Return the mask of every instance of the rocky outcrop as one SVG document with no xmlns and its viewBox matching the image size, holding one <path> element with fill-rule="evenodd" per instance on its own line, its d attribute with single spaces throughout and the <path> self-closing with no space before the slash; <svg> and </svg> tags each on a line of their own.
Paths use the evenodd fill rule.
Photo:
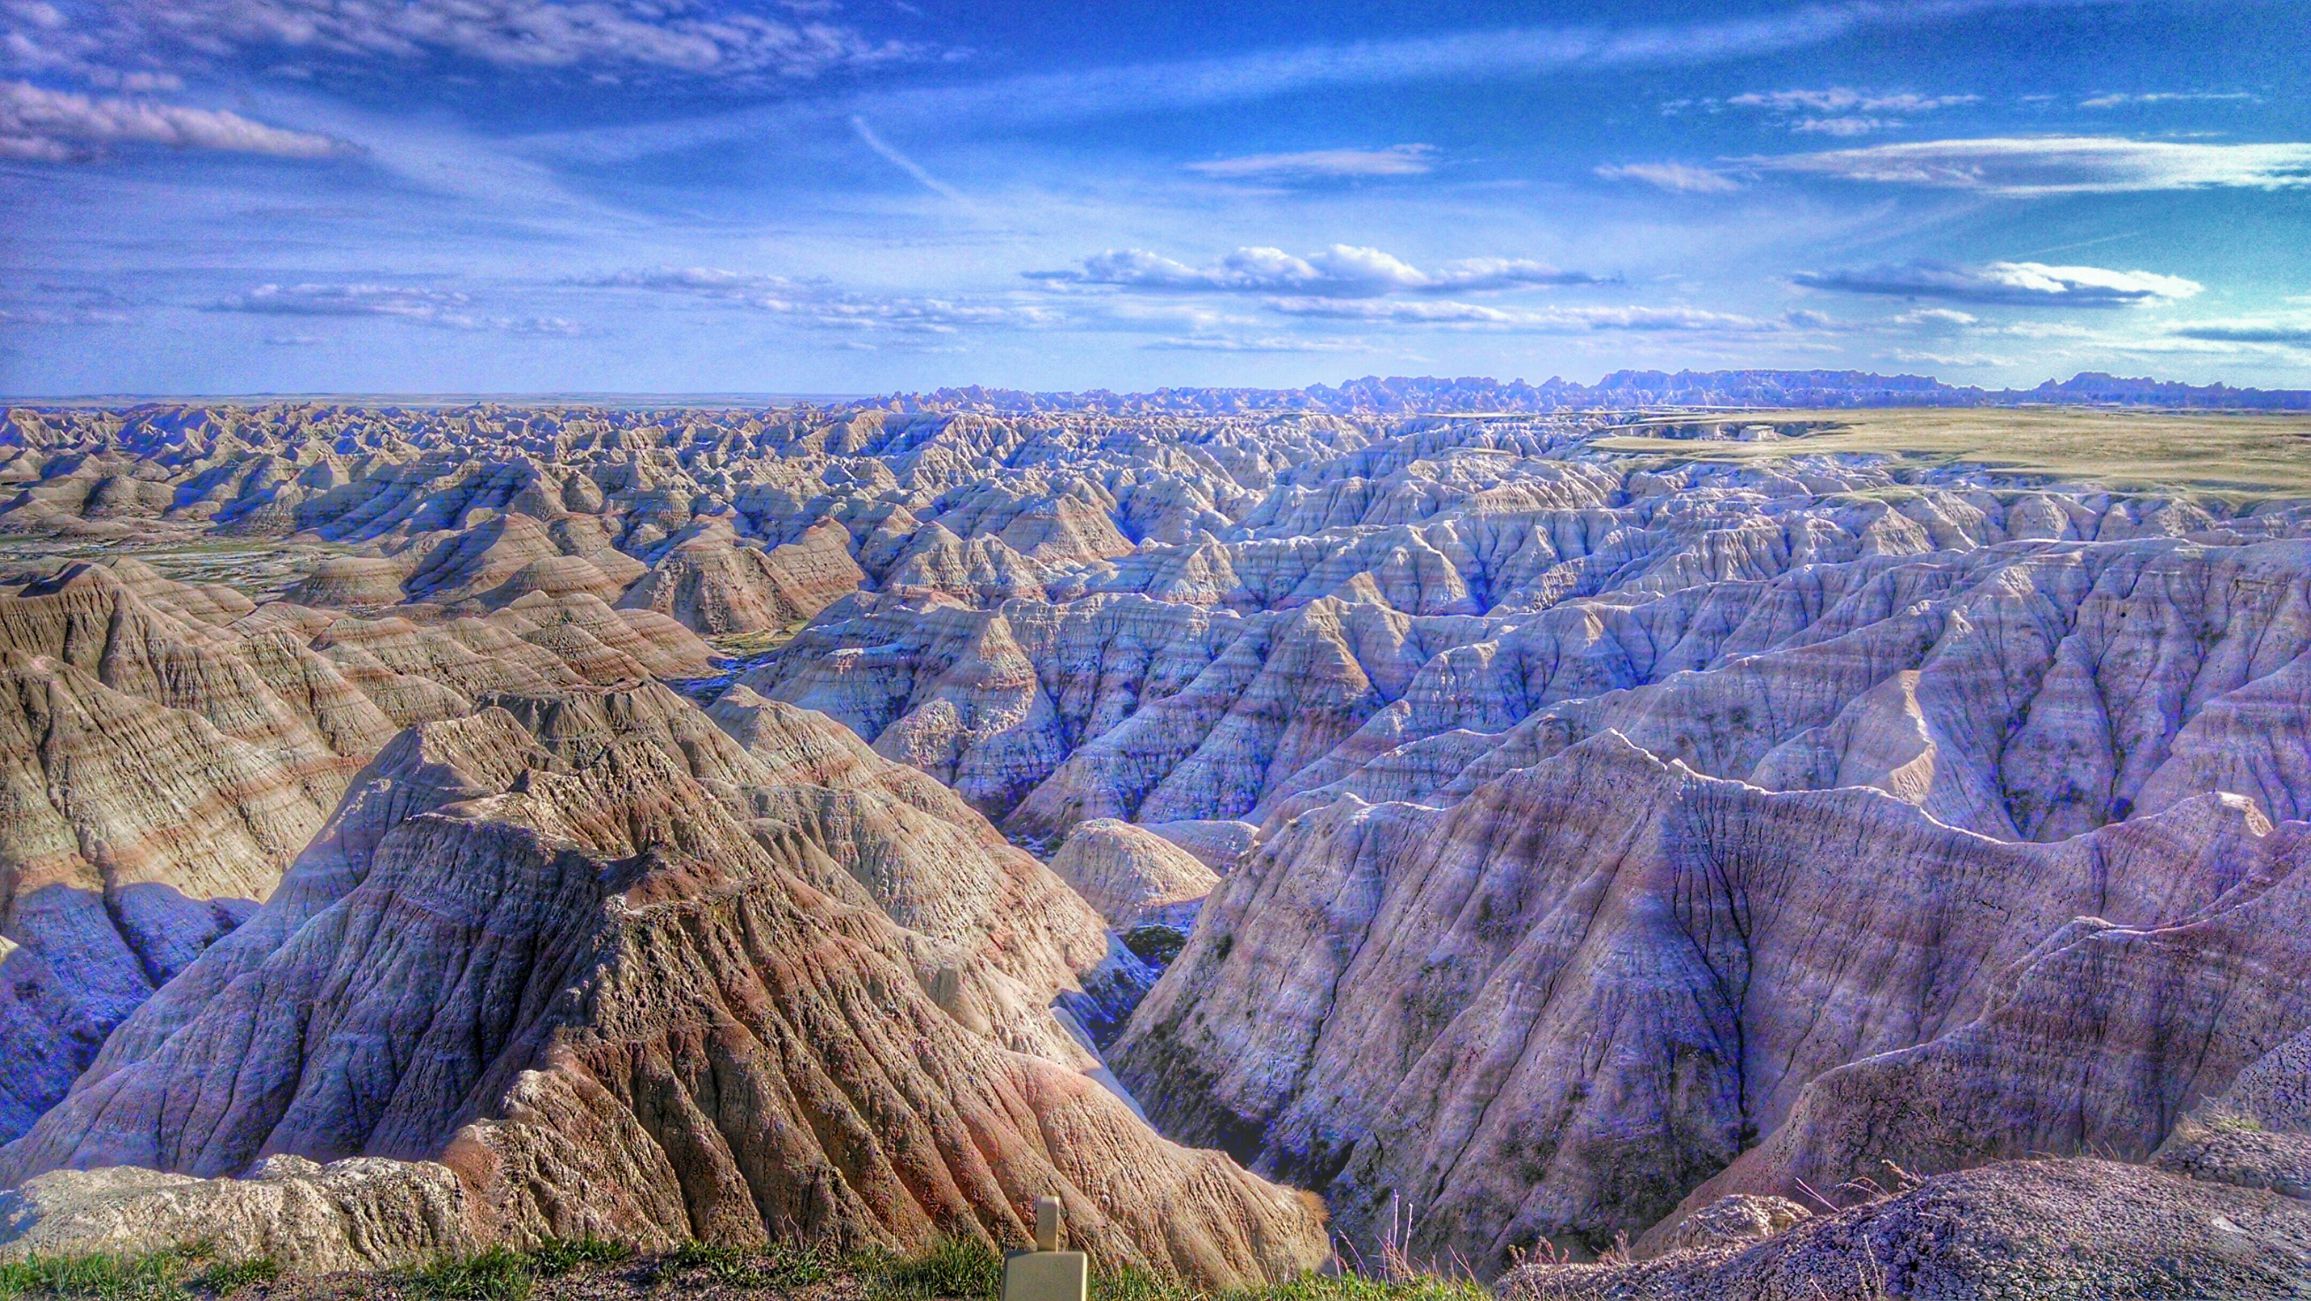
<svg viewBox="0 0 2311 1301">
<path fill-rule="evenodd" d="M 1609 733 L 1488 782 L 1448 808 L 1339 801 L 1282 827 L 1216 891 L 1187 950 L 1135 1018 L 1114 1059 L 1166 1132 L 1228 1146 L 1266 1172 L 1322 1189 L 1349 1233 L 1377 1235 L 1391 1198 L 1404 1199 L 1418 1250 L 1494 1261 L 1541 1236 L 1592 1251 L 1720 1191 L 1797 1194 L 1875 1171 L 1885 1157 L 1928 1172 L 2068 1147 L 2147 1155 L 2198 1092 L 2225 1082 L 2277 1033 L 2311 1020 L 2282 925 L 2311 827 L 2270 828 L 2246 801 L 2209 798 L 2053 846 L 1998 842 L 1947 827 L 1880 791 L 1775 794 L 1698 775 Z"/>
<path fill-rule="evenodd" d="M 203 1179 L 129 1167 L 50 1172 L 0 1193 L 0 1257 L 101 1252 L 137 1257 L 199 1243 L 223 1261 L 266 1259 L 292 1273 L 393 1269 L 472 1251 L 484 1239 L 478 1209 L 450 1169 L 437 1164 L 353 1158 L 322 1165 L 289 1155 L 261 1161 L 245 1179 Z"/>
<path fill-rule="evenodd" d="M 2311 1284 L 2311 1204 L 2106 1160 L 2008 1162 L 1926 1181 L 1915 1189 L 1833 1213 L 1810 1216 L 1758 1242 L 1732 1241 L 1689 1247 L 1630 1264 L 1539 1264 L 1514 1272 L 1499 1287 L 1509 1301 L 1685 1301 L 1737 1297 L 1768 1301 L 1807 1301 L 1821 1297 L 1963 1297 L 2018 1301 L 2049 1297 L 2165 1298 L 2294 1296 Z"/>
<path fill-rule="evenodd" d="M 740 546 L 726 536 L 709 535 L 674 548 L 625 593 L 620 605 L 664 613 L 696 632 L 713 635 L 778 631 L 802 623 L 839 598 L 858 589 L 867 576 L 850 557 L 848 531 L 828 521 L 809 528 L 796 541 L 768 550 Z"/>
<path fill-rule="evenodd" d="M 440 1162 L 497 1233 L 616 1227 L 646 1238 L 845 1230 L 888 1245 L 946 1229 L 1010 1235 L 1026 1180 L 1061 1182 L 1121 1254 L 1218 1278 L 1220 1259 L 1279 1264 L 1314 1232 L 1266 1186 L 1122 1122 L 1096 1044 L 1165 1130 L 1327 1195 L 1367 1258 L 1393 1223 L 1414 1252 L 1497 1271 L 1541 1238 L 1585 1256 L 1627 1234 L 1652 1273 L 1580 1274 L 1599 1286 L 1831 1287 L 1856 1244 L 1827 1227 L 1893 1163 L 1988 1217 L 2101 1212 L 2037 1179 L 2101 1179 L 2087 1163 L 2013 1173 L 2018 1156 L 2121 1157 L 2149 1203 L 2184 1208 L 2183 1179 L 2286 1198 L 2306 1182 L 2302 859 L 2311 804 L 2311 503 L 2286 496 L 1853 453 L 1823 422 L 1548 413 L 1437 420 L 1397 409 L 1414 388 L 1379 380 L 1322 396 L 1346 414 L 1097 395 L 1058 406 L 994 394 L 754 411 L 472 406 L 383 411 L 328 403 L 14 412 L 0 454 L 0 536 L 45 555 L 104 544 L 145 558 L 53 576 L 0 609 L 9 696 L 7 867 L 85 896 L 14 888 L 1 1044 L 61 1045 L 63 1063 L 19 1074 L 19 1126 L 88 1070 L 2 1163 L 19 1172 L 127 1159 L 228 1174 L 273 1151 Z M 221 535 L 347 547 L 277 599 L 177 544 Z M 1152 972 L 1109 928 L 1184 912 L 1208 888 L 1190 940 L 1135 1015 Z M 2108 1220 L 2117 1286 L 2139 1286 L 2181 1219 Z M 1868 1213 L 1935 1287 L 1965 1288 L 1896 1200 Z M 1123 1156 L 1161 1172 L 1144 1198 L 1101 1182 Z M 718 660 L 700 633 L 755 633 L 744 661 Z M 1149 1205 L 1189 1208 L 1166 1237 Z"/>
<path fill-rule="evenodd" d="M 1219 878 L 1196 857 L 1154 833 L 1121 821 L 1105 819 L 1078 824 L 1051 860 L 1050 869 L 1093 905 L 1116 931 L 1125 932 L 1141 926 L 1158 925 L 1185 932 L 1191 929 L 1203 902 Z"/>
<path fill-rule="evenodd" d="M 656 696 L 549 703 L 523 730 L 541 739 L 510 783 L 487 768 L 522 747 L 493 735 L 515 712 L 427 727 L 378 767 L 339 813 L 332 848 L 300 864 L 298 902 L 276 923 L 262 910 L 243 933 L 277 941 L 221 950 L 198 1006 L 170 1000 L 126 1036 L 144 1051 L 114 1056 L 0 1158 L 0 1182 L 54 1170 L 129 1164 L 211 1177 L 241 1172 L 267 1154 L 439 1161 L 457 1172 L 497 1235 L 601 1233 L 646 1243 L 796 1237 L 908 1247 L 951 1232 L 1019 1242 L 1033 1197 L 1057 1190 L 1078 1238 L 1107 1257 L 1221 1283 L 1286 1275 L 1326 1255 L 1320 1212 L 1298 1195 L 1248 1177 L 1221 1156 L 1170 1145 L 1089 1074 L 1083 1050 L 1037 1030 L 1057 962 L 1105 962 L 1104 928 L 1053 877 L 1013 849 L 992 882 L 975 879 L 1003 846 L 984 822 L 960 825 L 904 802 L 884 760 L 790 710 L 744 699 L 746 744 L 683 732 L 695 709 L 655 687 Z M 928 823 L 950 828 L 947 852 L 921 839 Z M 1059 929 L 1071 903 L 1089 949 Z M 778 780 L 781 772 L 845 782 L 829 788 Z M 384 812 L 405 814 L 371 841 Z M 492 783 L 492 793 L 432 803 Z"/>
</svg>

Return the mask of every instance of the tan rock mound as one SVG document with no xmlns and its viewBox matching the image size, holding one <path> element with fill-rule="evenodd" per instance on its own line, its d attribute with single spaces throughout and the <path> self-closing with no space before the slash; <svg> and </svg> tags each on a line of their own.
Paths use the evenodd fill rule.
<svg viewBox="0 0 2311 1301">
<path fill-rule="evenodd" d="M 596 1232 L 660 1246 L 691 1238 L 754 1242 L 771 1235 L 917 1247 L 942 1231 L 1019 1242 L 1033 1197 L 1057 1191 L 1079 1241 L 1099 1255 L 1220 1284 L 1284 1276 L 1321 1261 L 1328 1250 L 1318 1214 L 1304 1198 L 1248 1177 L 1222 1157 L 1162 1141 L 1118 1098 L 1071 1066 L 998 1046 L 941 1005 L 985 980 L 972 957 L 898 926 L 862 885 L 832 865 L 813 828 L 769 818 L 745 822 L 655 743 L 622 739 L 565 773 L 531 768 L 503 792 L 409 817 L 379 839 L 366 876 L 139 1060 L 89 1082 L 0 1157 L 10 1182 L 50 1169 L 131 1163 L 206 1175 L 239 1171 L 268 1151 L 332 1160 L 359 1154 L 446 1162 L 505 1235 Z"/>
<path fill-rule="evenodd" d="M 402 565 L 390 557 L 348 555 L 328 557 L 318 562 L 304 578 L 290 588 L 285 598 L 303 605 L 339 609 L 388 606 L 403 600 L 402 584 L 407 576 Z"/>
<path fill-rule="evenodd" d="M 1091 903 L 1118 933 L 1149 925 L 1161 925 L 1186 933 L 1219 878 L 1197 858 L 1152 832 L 1111 818 L 1079 823 L 1051 860 L 1051 869 Z"/>
<path fill-rule="evenodd" d="M 2311 1288 L 2311 1203 L 2168 1175 L 2139 1166 L 2099 1160 L 2015 1161 L 1928 1180 L 1916 1189 L 1834 1213 L 1811 1216 L 1753 1245 L 1738 1240 L 1678 1249 L 1653 1259 L 1621 1264 L 1535 1265 L 1509 1275 L 1498 1289 L 1506 1301 L 1815 1301 L 1823 1297 L 1962 1297 L 1996 1301 L 2033 1301 L 2048 1297 L 2168 1298 L 2296 1296 Z"/>
<path fill-rule="evenodd" d="M 851 558 L 848 531 L 831 521 L 812 526 L 798 540 L 767 551 L 741 546 L 725 536 L 709 536 L 674 548 L 619 600 L 621 606 L 658 611 L 703 635 L 778 631 L 802 622 L 839 598 L 858 589 L 867 576 Z"/>
<path fill-rule="evenodd" d="M 436 1164 L 353 1158 L 324 1166 L 293 1156 L 273 1156 L 258 1164 L 246 1179 L 203 1179 L 129 1167 L 50 1172 L 0 1194 L 0 1257 L 100 1252 L 135 1257 L 200 1243 L 222 1260 L 270 1260 L 288 1272 L 307 1273 L 398 1268 L 470 1251 L 480 1240 L 476 1206 L 449 1168 Z"/>
</svg>

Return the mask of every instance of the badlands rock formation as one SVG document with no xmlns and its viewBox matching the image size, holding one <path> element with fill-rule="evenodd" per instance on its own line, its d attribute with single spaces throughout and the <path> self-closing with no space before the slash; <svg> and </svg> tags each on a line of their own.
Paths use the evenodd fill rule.
<svg viewBox="0 0 2311 1301">
<path fill-rule="evenodd" d="M 1012 1239 L 1037 1188 L 1059 1188 L 1097 1251 L 1216 1281 L 1279 1275 L 1323 1254 L 1308 1188 L 1367 1259 L 1384 1239 L 1496 1275 L 1541 1243 L 1584 1260 L 1628 1238 L 1635 1261 L 1521 1272 L 1512 1286 L 1541 1295 L 1798 1295 L 1907 1260 L 1897 1290 L 2025 1289 L 2088 1256 L 2141 1292 L 2160 1268 L 2219 1290 L 2311 1277 L 2299 1212 L 2311 1179 L 2311 896 L 2311 506 L 2294 480 L 2161 485 L 1840 450 L 1838 421 L 1674 417 L 1634 439 L 1626 415 L 1377 416 L 1329 391 L 1294 409 L 1218 396 L 1019 403 L 1005 394 L 749 411 L 299 405 L 10 412 L 0 466 L 0 556 L 24 556 L 0 608 L 6 934 L 0 1172 L 46 1225 L 118 1223 L 106 1205 L 286 1205 L 237 1183 L 165 1184 L 93 1167 L 326 1180 L 281 1160 L 402 1162 L 362 1188 L 455 1185 L 463 1240 L 594 1230 L 648 1242 L 790 1234 L 909 1245 L 945 1231 Z M 193 558 L 217 542 L 324 553 L 277 599 L 220 585 Z M 1117 932 L 1193 919 L 1192 938 L 1157 984 Z M 2212 1255 L 2182 1240 L 2196 1215 L 2246 1235 Z M 448 1242 L 434 1212 L 412 1212 L 386 1242 Z M 2077 1235 L 2006 1249 L 2049 1216 Z M 280 1231 L 335 1260 L 328 1225 Z M 1972 1232 L 1902 1248 L 1953 1216 Z"/>
<path fill-rule="evenodd" d="M 1150 831 L 1122 821 L 1104 819 L 1078 824 L 1051 860 L 1051 869 L 1079 893 L 1120 933 L 1153 924 L 1187 932 L 1219 878 L 1195 855 Z"/>
</svg>

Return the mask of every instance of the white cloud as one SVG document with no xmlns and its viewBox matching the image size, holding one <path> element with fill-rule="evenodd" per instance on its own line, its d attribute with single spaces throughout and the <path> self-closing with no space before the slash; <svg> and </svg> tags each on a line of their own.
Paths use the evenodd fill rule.
<svg viewBox="0 0 2311 1301">
<path fill-rule="evenodd" d="M 2113 93 L 2095 96 L 2081 101 L 2080 108 L 2099 109 L 2181 102 L 2259 102 L 2259 96 L 2243 92 L 2149 92 L 2145 93 Z"/>
<path fill-rule="evenodd" d="M 173 0 L 108 8 L 103 44 L 111 50 L 166 50 L 188 58 L 216 59 L 253 51 L 309 60 L 452 57 L 513 69 L 575 69 L 594 79 L 641 71 L 712 77 L 809 77 L 835 67 L 874 64 L 919 53 L 897 42 L 874 42 L 852 29 L 813 19 L 788 20 L 742 9 L 669 0 L 284 0 Z"/>
<path fill-rule="evenodd" d="M 1696 106 L 1712 112 L 1728 107 L 1764 113 L 1780 120 L 1795 132 L 1843 137 L 1859 136 L 1906 125 L 1909 118 L 1926 113 L 1980 102 L 1980 96 L 1969 94 L 1930 95 L 1911 92 L 1875 92 L 1846 87 L 1744 93 L 1722 101 L 1714 99 L 1673 101 L 1664 111 L 1675 112 Z"/>
<path fill-rule="evenodd" d="M 1048 283 L 1169 292 L 1279 293 L 1324 298 L 1361 298 L 1403 293 L 1419 294 L 1488 291 L 1539 286 L 1604 283 L 1607 277 L 1560 269 L 1527 259 L 1478 258 L 1446 262 L 1427 272 L 1379 249 L 1338 244 L 1303 258 L 1272 247 L 1241 247 L 1214 263 L 1195 266 L 1142 249 L 1112 249 L 1084 260 L 1077 268 L 1024 273 L 1030 278 Z"/>
<path fill-rule="evenodd" d="M 1922 308 L 1906 312 L 1891 318 L 1893 324 L 1921 328 L 1948 329 L 1962 329 L 1979 324 L 1979 318 L 1966 312 L 1948 308 Z"/>
<path fill-rule="evenodd" d="M 1672 162 L 1656 163 L 1605 164 L 1593 169 L 1602 179 L 1636 181 L 1669 191 L 1687 193 L 1723 193 L 1737 190 L 1741 186 L 1734 179 L 1707 168 Z"/>
<path fill-rule="evenodd" d="M 1819 0 L 1780 12 L 1698 22 L 1614 27 L 1578 25 L 1463 31 L 1433 36 L 1306 45 L 1200 59 L 1099 66 L 907 90 L 876 87 L 837 110 L 935 124 L 966 120 L 980 125 L 1057 121 L 1267 99 L 1313 88 L 1497 79 L 1523 81 L 1557 68 L 1582 70 L 1701 64 L 1817 45 L 1860 31 L 1879 31 L 1943 22 L 1978 13 L 2039 9 L 2082 0 Z M 825 110 L 771 104 L 680 122 L 589 129 L 559 136 L 558 146 L 594 161 L 648 155 L 720 140 L 755 140 Z"/>
<path fill-rule="evenodd" d="M 1941 353 L 1925 351 L 1898 350 L 1890 354 L 1891 359 L 1902 363 L 1964 368 L 1973 367 L 2003 367 L 2013 364 L 2010 359 L 1987 353 Z"/>
<path fill-rule="evenodd" d="M 823 282 L 705 267 L 690 267 L 618 272 L 567 283 L 590 288 L 626 289 L 704 299 L 791 317 L 813 325 L 846 329 L 880 329 L 922 334 L 949 334 L 970 326 L 1042 327 L 1059 323 L 1060 314 L 1039 305 L 965 300 L 920 296 L 865 294 L 840 290 Z"/>
<path fill-rule="evenodd" d="M 277 128 L 228 112 L 53 90 L 23 82 L 0 82 L 0 158 L 47 162 L 91 160 L 113 145 L 143 145 L 307 159 L 324 158 L 356 151 L 353 145 L 326 135 Z"/>
<path fill-rule="evenodd" d="M 1793 90 L 1748 93 L 1731 97 L 1726 104 L 1784 114 L 1832 114 L 1849 113 L 1910 115 L 1981 102 L 1979 96 L 1970 94 L 1926 95 L 1907 92 L 1871 93 L 1841 86 L 1816 90 Z"/>
<path fill-rule="evenodd" d="M 208 310 L 270 316 L 329 318 L 383 317 L 449 329 L 551 337 L 574 337 L 584 332 L 576 323 L 559 317 L 517 317 L 474 313 L 470 297 L 462 292 L 370 283 L 321 284 L 307 283 L 288 285 L 269 283 L 212 304 Z"/>
<path fill-rule="evenodd" d="M 1374 149 L 1341 148 L 1298 152 L 1247 155 L 1185 164 L 1185 169 L 1211 178 L 1233 180 L 1292 181 L 1425 175 L 1432 170 L 1436 151 L 1433 145 L 1413 143 Z"/>
<path fill-rule="evenodd" d="M 2311 316 L 2277 317 L 2267 316 L 2199 322 L 2176 327 L 2169 332 L 2174 336 L 2193 340 L 2226 343 L 2281 345 L 2292 348 L 2311 348 Z"/>
<path fill-rule="evenodd" d="M 2291 142 L 2248 144 L 2148 141 L 2096 136 L 2046 136 L 1943 140 L 1892 144 L 1798 155 L 1746 158 L 1740 164 L 1763 171 L 1866 182 L 1921 185 L 2013 195 L 2108 193 L 2223 187 L 2278 189 L 2311 186 L 2311 144 Z"/>
<path fill-rule="evenodd" d="M 1792 130 L 1801 133 L 1848 137 L 1864 135 L 1901 125 L 1896 119 L 1847 115 L 1834 117 L 1801 119 L 1792 124 Z"/>
<path fill-rule="evenodd" d="M 1705 332 L 1754 334 L 1786 332 L 1793 323 L 1688 307 L 1567 307 L 1509 308 L 1453 301 L 1414 301 L 1318 298 L 1281 298 L 1268 301 L 1271 310 L 1294 316 L 1410 324 L 1432 324 L 1556 331 Z M 1810 326 L 1824 323 L 1817 318 L 1800 324 Z"/>
<path fill-rule="evenodd" d="M 1801 272 L 1792 279 L 1801 286 L 1850 293 L 1937 299 L 1966 303 L 2102 308 L 2186 299 L 2201 293 L 2203 285 L 2185 278 L 2138 270 L 2115 270 L 2085 266 L 2056 266 L 2033 262 L 1996 262 L 1975 268 L 1915 261 L 1907 264 L 1821 272 Z"/>
<path fill-rule="evenodd" d="M 887 144 L 861 116 L 853 115 L 849 120 L 854 133 L 869 150 L 901 170 L 928 190 L 967 210 L 972 206 L 966 197 L 934 176 L 909 157 Z"/>
<path fill-rule="evenodd" d="M 1194 335 L 1161 337 L 1140 345 L 1147 350 L 1234 353 L 1328 353 L 1371 351 L 1368 346 L 1360 342 L 1304 339 L 1275 335 L 1251 337 Z"/>
</svg>

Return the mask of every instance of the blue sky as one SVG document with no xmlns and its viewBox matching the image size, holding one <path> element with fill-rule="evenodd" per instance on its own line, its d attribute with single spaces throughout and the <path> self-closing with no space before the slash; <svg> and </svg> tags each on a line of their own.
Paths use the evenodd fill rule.
<svg viewBox="0 0 2311 1301">
<path fill-rule="evenodd" d="M 18 394 L 325 392 L 870 392 L 969 383 L 1045 388 L 1306 383 L 1371 373 L 1593 378 L 1614 367 L 1845 366 L 2016 385 L 2086 369 L 2268 386 L 2311 386 L 2311 13 L 2303 0 L 1989 0 L 1568 4 L 966 4 L 895 0 L 0 0 L 0 391 Z"/>
</svg>

